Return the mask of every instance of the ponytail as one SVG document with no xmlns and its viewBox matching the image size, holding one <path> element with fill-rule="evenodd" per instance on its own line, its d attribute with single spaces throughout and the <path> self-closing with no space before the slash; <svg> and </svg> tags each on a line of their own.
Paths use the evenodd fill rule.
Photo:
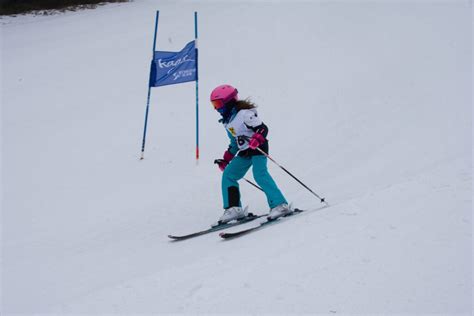
<svg viewBox="0 0 474 316">
<path fill-rule="evenodd" d="M 235 105 L 238 111 L 239 110 L 248 109 L 252 109 L 258 107 L 248 98 L 244 100 L 240 100 L 236 101 L 236 105 Z"/>
</svg>

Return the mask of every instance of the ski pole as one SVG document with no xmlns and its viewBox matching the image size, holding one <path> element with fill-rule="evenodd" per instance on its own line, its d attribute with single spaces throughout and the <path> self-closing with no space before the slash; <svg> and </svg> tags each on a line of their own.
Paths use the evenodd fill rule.
<svg viewBox="0 0 474 316">
<path fill-rule="evenodd" d="M 249 180 L 245 178 L 242 179 L 244 180 L 251 185 L 263 192 L 264 192 L 263 189 L 256 184 Z M 218 164 L 218 161 L 222 159 L 217 159 L 213 162 L 216 164 Z"/>
<path fill-rule="evenodd" d="M 279 164 L 266 153 L 261 149 L 259 147 L 255 148 L 264 155 L 270 160 L 283 170 L 293 178 L 305 188 L 318 198 L 320 199 L 321 203 L 326 203 L 324 204 L 329 205 L 325 200 L 325 198 L 322 198 L 307 186 L 291 173 L 285 168 Z"/>
<path fill-rule="evenodd" d="M 261 191 L 264 192 L 264 191 L 261 187 L 249 180 L 244 177 L 243 179 L 248 183 Z M 239 154 L 241 150 L 238 150 L 236 154 L 235 155 L 235 156 L 239 156 L 237 155 Z"/>
<path fill-rule="evenodd" d="M 245 181 L 253 186 L 263 192 L 263 189 L 256 184 L 249 180 L 245 178 L 243 178 Z"/>
</svg>

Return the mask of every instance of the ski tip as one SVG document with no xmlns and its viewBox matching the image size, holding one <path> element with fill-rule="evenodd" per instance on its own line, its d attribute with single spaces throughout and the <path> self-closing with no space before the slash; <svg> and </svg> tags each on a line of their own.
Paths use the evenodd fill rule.
<svg viewBox="0 0 474 316">
<path fill-rule="evenodd" d="M 219 235 L 222 239 L 227 240 L 230 238 L 235 237 L 235 234 L 222 232 L 222 233 L 219 234 Z"/>
<path fill-rule="evenodd" d="M 180 236 L 168 235 L 168 239 L 169 238 L 173 241 L 179 241 L 187 238 L 185 237 L 187 236 L 182 237 L 184 236 Z"/>
</svg>

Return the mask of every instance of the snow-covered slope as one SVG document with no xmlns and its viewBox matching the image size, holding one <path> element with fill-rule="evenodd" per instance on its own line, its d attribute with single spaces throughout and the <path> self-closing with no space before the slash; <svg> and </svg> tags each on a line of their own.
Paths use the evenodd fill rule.
<svg viewBox="0 0 474 316">
<path fill-rule="evenodd" d="M 472 219 L 471 6 L 469 1 L 307 2 L 179 2 L 138 1 L 85 11 L 45 17 L 2 18 L 2 301 L 2 315 L 21 313 L 92 314 L 182 313 L 291 314 L 308 313 L 337 314 L 470 314 L 472 310 Z M 226 243 L 214 233 L 181 243 L 168 242 L 167 235 L 205 228 L 221 214 L 220 173 L 212 163 L 227 148 L 227 138 L 207 100 L 212 87 L 225 82 L 238 86 L 241 97 L 251 97 L 259 106 L 259 113 L 270 128 L 271 155 L 331 203 L 331 208 L 306 213 L 285 223 Z M 157 46 L 160 50 L 178 50 L 194 36 L 193 11 L 199 11 L 201 130 L 201 160 L 198 166 L 194 160 L 194 83 L 153 89 L 146 159 L 139 162 L 139 156 L 155 10 L 161 10 Z M 316 210 L 320 202 L 270 162 L 269 168 L 288 199 L 297 207 Z M 242 182 L 243 202 L 258 214 L 267 211 L 262 193 Z"/>
</svg>

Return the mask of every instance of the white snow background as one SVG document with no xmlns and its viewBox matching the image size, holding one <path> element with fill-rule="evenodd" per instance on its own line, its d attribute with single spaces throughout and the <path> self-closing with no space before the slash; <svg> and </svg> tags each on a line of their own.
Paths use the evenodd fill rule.
<svg viewBox="0 0 474 316">
<path fill-rule="evenodd" d="M 136 1 L 50 16 L 5 17 L 1 19 L 2 131 L 2 315 L 29 314 L 283 314 L 422 314 L 469 315 L 472 311 L 472 134 L 471 1 L 326 1 L 298 2 Z M 251 97 L 259 106 L 259 114 L 269 127 L 270 155 L 333 205 L 317 212 L 320 202 L 270 161 L 268 167 L 285 195 L 296 207 L 313 210 L 278 225 L 234 240 L 224 241 L 215 233 L 182 242 L 170 242 L 166 235 L 188 233 L 208 227 L 221 215 L 220 172 L 212 162 L 224 152 L 229 142 L 208 99 L 211 89 L 224 82 L 238 86 L 241 98 Z M 197 166 L 194 159 L 195 99 L 194 82 L 152 90 L 146 160 L 139 160 L 155 14 L 160 9 L 157 49 L 177 51 L 194 38 L 194 10 L 199 13 L 201 160 Z M 243 202 L 258 214 L 269 211 L 262 193 L 242 181 Z"/>
</svg>

